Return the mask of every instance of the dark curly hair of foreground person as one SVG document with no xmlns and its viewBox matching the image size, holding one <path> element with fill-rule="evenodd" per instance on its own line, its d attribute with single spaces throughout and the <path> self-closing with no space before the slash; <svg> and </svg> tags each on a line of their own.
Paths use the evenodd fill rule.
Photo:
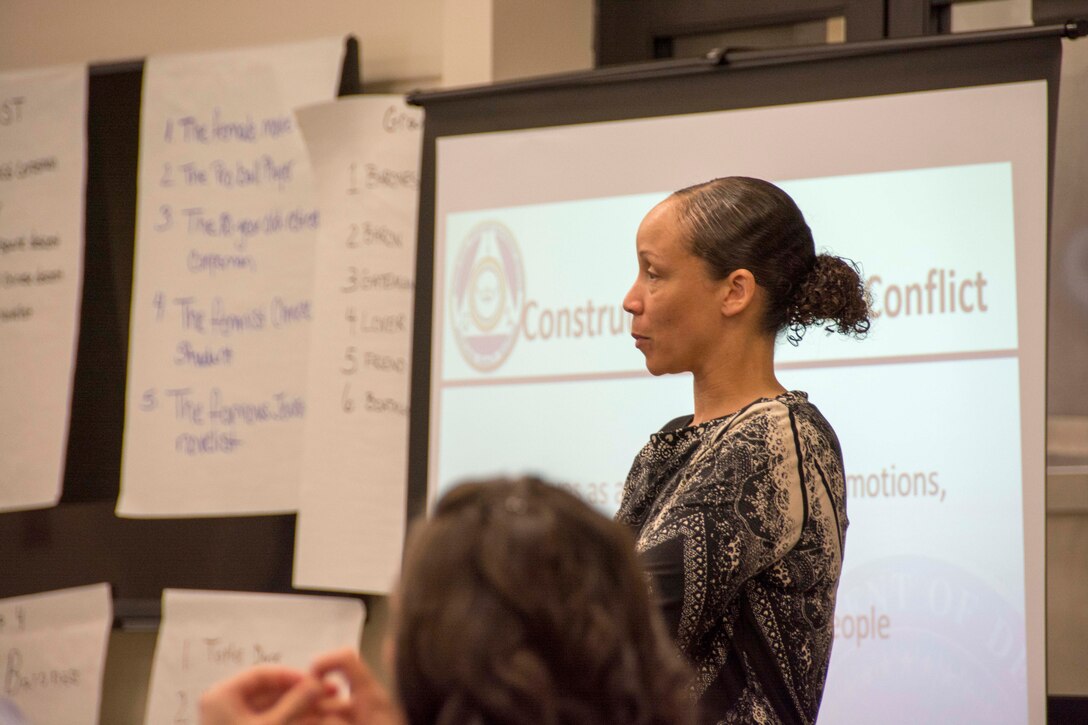
<svg viewBox="0 0 1088 725">
<path fill-rule="evenodd" d="M 466 483 L 450 491 L 411 538 L 397 601 L 394 667 L 397 694 L 410 724 L 598 725 L 617 724 L 676 725 L 695 722 L 689 673 L 664 630 L 651 601 L 630 533 L 623 527 L 599 515 L 572 494 L 533 478 Z"/>
</svg>

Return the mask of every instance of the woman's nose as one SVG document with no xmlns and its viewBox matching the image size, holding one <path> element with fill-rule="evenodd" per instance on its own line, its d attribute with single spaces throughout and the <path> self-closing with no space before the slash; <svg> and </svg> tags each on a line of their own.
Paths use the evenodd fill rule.
<svg viewBox="0 0 1088 725">
<path fill-rule="evenodd" d="M 637 293 L 637 281 L 628 291 L 623 300 L 623 309 L 630 314 L 635 315 L 639 314 L 643 308 L 639 297 Z"/>
</svg>

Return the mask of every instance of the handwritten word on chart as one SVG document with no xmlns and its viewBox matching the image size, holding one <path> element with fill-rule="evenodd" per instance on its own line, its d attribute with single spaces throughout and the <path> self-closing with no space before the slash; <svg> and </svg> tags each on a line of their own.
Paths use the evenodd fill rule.
<svg viewBox="0 0 1088 725">
<path fill-rule="evenodd" d="M 0 600 L 0 666 L 3 676 L 0 680 L 0 697 L 23 716 L 26 722 L 88 724 L 97 723 L 106 650 L 112 616 L 109 585 L 101 584 L 11 599 Z"/>
<path fill-rule="evenodd" d="M 342 598 L 165 590 L 163 598 L 163 617 L 154 658 L 146 721 L 176 725 L 195 725 L 199 721 L 197 707 L 200 696 L 209 686 L 246 668 L 261 664 L 279 664 L 305 669 L 319 652 L 343 646 L 357 647 L 362 632 L 363 610 L 360 600 Z"/>
<path fill-rule="evenodd" d="M 314 332 L 307 395 L 309 406 L 296 551 L 295 584 L 366 591 L 388 591 L 399 566 L 404 531 L 410 364 L 421 130 L 421 114 L 397 96 L 367 96 L 301 110 L 299 116 L 317 178 L 324 221 L 320 236 L 314 302 Z M 330 546 L 344 555 L 327 557 Z"/>
<path fill-rule="evenodd" d="M 339 40 L 219 54 L 150 58 L 147 65 L 142 116 L 138 215 L 122 489 L 118 510 L 123 515 L 204 515 L 290 511 L 296 508 L 303 425 L 308 413 L 305 388 L 306 354 L 312 321 L 313 250 L 321 220 L 308 159 L 293 112 L 296 106 L 332 98 L 338 76 Z"/>
<path fill-rule="evenodd" d="M 53 505 L 59 497 L 64 457 L 82 273 L 85 161 L 86 67 L 73 66 L 60 68 L 0 75 L 0 351 L 0 400 L 20 414 L 0 418 L 0 511 Z"/>
</svg>

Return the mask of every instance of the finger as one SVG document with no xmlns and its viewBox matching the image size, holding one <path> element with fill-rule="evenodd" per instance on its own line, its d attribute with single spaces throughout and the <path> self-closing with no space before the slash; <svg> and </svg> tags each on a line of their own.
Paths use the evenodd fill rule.
<svg viewBox="0 0 1088 725">
<path fill-rule="evenodd" d="M 350 714 L 344 715 L 331 715 L 319 712 L 312 712 L 304 715 L 291 721 L 290 725 L 360 725 L 361 721 L 358 717 L 355 717 Z"/>
<path fill-rule="evenodd" d="M 323 696 L 324 688 L 321 682 L 311 677 L 306 677 L 285 692 L 273 706 L 266 711 L 265 715 L 269 723 L 285 723 L 309 715 L 317 715 L 313 710 L 318 700 Z"/>
<path fill-rule="evenodd" d="M 215 684 L 202 694 L 199 704 L 200 710 L 208 721 L 214 720 L 213 713 L 225 713 L 230 711 L 251 709 L 254 700 L 266 699 L 261 694 L 272 692 L 278 687 L 281 692 L 306 675 L 302 672 L 280 667 L 261 666 L 244 670 Z M 272 700 L 279 698 L 277 693 Z"/>
<path fill-rule="evenodd" d="M 323 715 L 332 717 L 336 716 L 345 717 L 355 710 L 355 704 L 352 699 L 338 695 L 331 697 L 327 697 L 320 700 L 314 706 L 315 710 Z"/>
<path fill-rule="evenodd" d="M 243 707 L 240 703 L 244 700 L 228 683 L 219 683 L 202 693 L 198 705 L 201 725 L 218 725 L 222 723 L 229 723 L 234 720 Z"/>
<path fill-rule="evenodd" d="M 287 690 L 308 677 L 307 673 L 301 670 L 279 665 L 264 664 L 251 667 L 239 673 L 228 681 L 240 692 L 250 694 L 268 690 L 275 691 L 282 691 Z"/>
<path fill-rule="evenodd" d="M 304 715 L 300 718 L 291 721 L 290 725 L 331 725 L 327 719 L 322 715 L 315 713 Z M 338 721 L 338 725 L 351 725 L 348 721 L 342 719 Z"/>
<path fill-rule="evenodd" d="M 375 678 L 369 668 L 353 648 L 343 648 L 324 654 L 316 659 L 312 668 L 313 673 L 319 678 L 323 678 L 332 672 L 339 671 L 345 676 L 352 691 L 366 689 L 376 682 Z"/>
</svg>

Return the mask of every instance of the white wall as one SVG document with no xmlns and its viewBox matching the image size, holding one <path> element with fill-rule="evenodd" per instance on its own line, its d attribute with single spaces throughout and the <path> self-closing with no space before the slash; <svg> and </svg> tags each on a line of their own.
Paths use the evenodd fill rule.
<svg viewBox="0 0 1088 725">
<path fill-rule="evenodd" d="M 1032 25 L 1032 7 L 1031 0 L 980 0 L 973 2 L 960 2 L 952 6 L 952 32 L 963 32 Z"/>
<path fill-rule="evenodd" d="M 1084 376 L 1088 366 L 1088 207 L 1084 202 L 1088 186 L 1088 56 L 1088 38 L 1064 42 L 1054 169 L 1051 225 L 1050 334 L 1048 369 L 1048 451 L 1051 465 L 1048 469 L 1047 572 L 1048 686 L 1053 694 L 1088 695 L 1088 562 L 1088 379 Z"/>
<path fill-rule="evenodd" d="M 364 80 L 382 83 L 397 80 L 433 87 L 441 76 L 441 0 L 399 0 L 393 3 L 368 0 L 191 0 L 167 3 L 161 0 L 1 0 L 0 8 L 0 70 L 72 62 L 98 62 L 141 58 L 150 54 L 228 48 L 351 33 L 360 39 L 363 50 Z"/>
<path fill-rule="evenodd" d="M 448 87 L 478 84 L 544 74 L 587 69 L 593 66 L 593 0 L 445 0 L 443 18 L 443 85 Z"/>
<path fill-rule="evenodd" d="M 590 0 L 497 0 L 494 5 L 493 66 L 493 80 L 497 81 L 548 73 L 582 70 L 593 67 L 593 32 L 594 3 Z"/>
<path fill-rule="evenodd" d="M 392 2 L 361 0 L 188 0 L 179 3 L 150 0 L 0 0 L 0 70 L 79 62 L 101 62 L 136 59 L 150 54 L 220 49 L 328 36 L 355 35 L 361 42 L 364 85 L 371 90 L 400 90 L 471 84 L 592 67 L 593 0 L 399 0 Z"/>
</svg>

